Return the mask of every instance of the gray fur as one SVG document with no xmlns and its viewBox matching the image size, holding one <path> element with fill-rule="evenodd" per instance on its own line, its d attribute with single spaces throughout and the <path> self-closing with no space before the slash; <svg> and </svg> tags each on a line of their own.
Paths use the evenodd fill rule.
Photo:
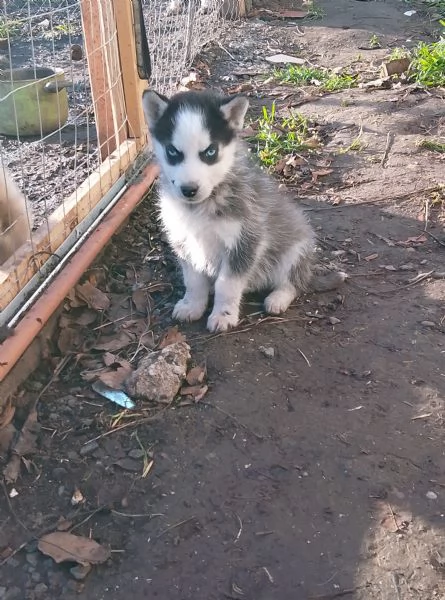
<svg viewBox="0 0 445 600">
<path fill-rule="evenodd" d="M 212 331 L 222 331 L 238 324 L 240 303 L 244 292 L 264 290 L 270 292 L 265 301 L 266 311 L 272 314 L 283 313 L 299 294 L 317 289 L 324 290 L 337 288 L 345 279 L 344 273 L 334 273 L 325 278 L 315 275 L 315 234 L 303 212 L 276 182 L 251 161 L 247 148 L 238 138 L 236 132 L 241 126 L 248 101 L 237 99 L 230 102 L 225 98 L 221 100 L 221 111 L 235 134 L 230 142 L 219 144 L 220 156 L 215 166 L 200 164 L 195 157 L 209 144 L 209 136 L 205 126 L 205 114 L 201 122 L 194 111 L 181 106 L 174 121 L 173 136 L 175 144 L 185 157 L 180 166 L 166 164 L 164 141 L 154 140 L 154 146 L 161 168 L 159 192 L 160 214 L 168 239 L 182 266 L 186 291 L 184 298 L 177 303 L 173 315 L 180 320 L 196 320 L 201 318 L 207 307 L 210 290 L 214 285 L 215 295 L 213 310 L 208 320 L 208 328 Z M 205 191 L 195 200 L 189 202 L 180 195 L 180 184 L 188 180 L 196 182 Z M 190 134 L 175 134 L 182 131 L 188 132 L 188 117 L 191 124 Z M 156 123 L 149 120 L 150 129 L 154 132 Z M 146 105 L 145 114 L 153 114 L 153 110 Z M 148 96 L 143 102 L 154 102 Z"/>
</svg>

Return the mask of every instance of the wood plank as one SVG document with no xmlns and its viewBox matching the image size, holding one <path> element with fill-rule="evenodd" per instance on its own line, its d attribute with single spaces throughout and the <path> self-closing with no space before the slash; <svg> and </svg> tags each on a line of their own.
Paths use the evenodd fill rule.
<svg viewBox="0 0 445 600">
<path fill-rule="evenodd" d="M 41 225 L 33 235 L 32 245 L 29 241 L 22 246 L 10 260 L 3 264 L 0 270 L 0 311 L 5 308 L 23 288 L 45 262 L 49 254 L 54 254 L 72 231 L 110 189 L 137 156 L 138 149 L 136 140 L 125 140 L 76 190 L 60 206 L 55 209 L 46 222 Z"/>
<path fill-rule="evenodd" d="M 119 146 L 127 136 L 126 114 L 117 38 L 116 22 L 112 0 L 80 0 L 85 47 L 89 72 L 96 124 L 100 150 L 100 155 L 103 160 Z"/>
<path fill-rule="evenodd" d="M 147 141 L 147 128 L 142 107 L 142 94 L 144 90 L 148 88 L 148 82 L 139 78 L 137 66 L 137 60 L 132 0 L 112 0 L 115 13 L 118 39 L 120 60 L 126 109 L 128 122 L 128 137 L 137 139 L 139 149 L 144 147 Z"/>
</svg>

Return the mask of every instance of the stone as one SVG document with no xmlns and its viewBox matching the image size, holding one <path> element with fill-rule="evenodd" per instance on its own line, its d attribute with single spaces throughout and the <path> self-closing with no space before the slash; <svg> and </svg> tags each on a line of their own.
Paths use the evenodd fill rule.
<svg viewBox="0 0 445 600">
<path fill-rule="evenodd" d="M 77 565 L 71 568 L 70 571 L 71 574 L 75 580 L 80 581 L 84 580 L 88 575 L 90 572 L 92 568 L 90 564 L 86 564 L 88 565 Z"/>
<path fill-rule="evenodd" d="M 160 351 L 154 352 L 141 359 L 137 368 L 124 383 L 129 396 L 140 398 L 148 401 L 170 403 L 176 396 L 186 376 L 187 364 L 191 357 L 190 352 L 190 347 L 186 342 L 180 341 L 167 346 Z"/>
<path fill-rule="evenodd" d="M 79 451 L 80 456 L 84 457 L 89 455 L 99 448 L 99 444 L 97 442 L 93 441 L 88 443 L 81 447 Z"/>
</svg>

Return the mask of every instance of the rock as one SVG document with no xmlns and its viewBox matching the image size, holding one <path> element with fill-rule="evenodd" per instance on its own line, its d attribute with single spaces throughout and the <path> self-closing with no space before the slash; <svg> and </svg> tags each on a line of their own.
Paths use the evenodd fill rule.
<svg viewBox="0 0 445 600">
<path fill-rule="evenodd" d="M 48 590 L 48 586 L 44 583 L 38 583 L 34 589 L 35 594 L 38 596 L 42 596 L 42 597 L 46 594 Z"/>
<path fill-rule="evenodd" d="M 428 491 L 426 494 L 427 499 L 432 500 L 437 500 L 438 496 L 434 491 Z"/>
<path fill-rule="evenodd" d="M 141 464 L 137 461 L 134 460 L 130 458 L 123 458 L 113 463 L 118 466 L 122 469 L 126 471 L 135 472 L 139 471 L 141 468 Z"/>
<path fill-rule="evenodd" d="M 328 319 L 330 323 L 330 324 L 335 325 L 341 323 L 341 320 L 336 317 L 332 316 Z"/>
<path fill-rule="evenodd" d="M 6 591 L 5 597 L 4 595 L 4 600 L 17 600 L 23 598 L 23 595 L 21 590 L 17 587 L 13 587 Z"/>
<path fill-rule="evenodd" d="M 128 456 L 133 459 L 139 459 L 144 457 L 145 453 L 145 451 L 141 449 L 133 449 L 128 452 Z"/>
<path fill-rule="evenodd" d="M 74 461 L 78 460 L 78 454 L 74 451 L 69 451 L 67 455 L 67 456 L 70 461 Z"/>
<path fill-rule="evenodd" d="M 28 553 L 26 556 L 26 562 L 32 566 L 35 568 L 38 562 L 38 556 L 36 552 L 31 552 L 33 553 Z"/>
<path fill-rule="evenodd" d="M 273 347 L 268 347 L 260 346 L 259 349 L 265 357 L 270 358 L 274 358 L 275 354 L 275 351 Z"/>
<path fill-rule="evenodd" d="M 67 470 L 65 468 L 61 467 L 57 467 L 53 469 L 52 474 L 53 478 L 58 481 L 60 481 L 64 479 L 67 474 Z"/>
<path fill-rule="evenodd" d="M 79 452 L 80 456 L 84 457 L 89 455 L 99 448 L 99 444 L 97 442 L 93 441 L 89 442 L 80 448 Z"/>
<path fill-rule="evenodd" d="M 91 565 L 87 564 L 88 565 L 77 565 L 71 568 L 70 571 L 71 575 L 78 581 L 82 581 L 83 580 L 87 577 L 90 572 L 92 568 Z"/>
<path fill-rule="evenodd" d="M 416 266 L 412 263 L 408 263 L 400 266 L 400 270 L 407 271 L 414 271 L 416 270 Z"/>
<path fill-rule="evenodd" d="M 31 578 L 32 582 L 35 583 L 39 583 L 41 580 L 41 576 L 39 572 L 36 571 L 32 573 Z"/>
<path fill-rule="evenodd" d="M 422 326 L 430 328 L 434 328 L 436 327 L 435 323 L 431 321 L 425 320 L 426 321 L 422 321 L 421 324 Z"/>
<path fill-rule="evenodd" d="M 5 597 L 6 599 L 7 588 L 2 586 L 0 586 L 0 600 L 4 600 Z"/>
<path fill-rule="evenodd" d="M 126 389 L 130 396 L 142 398 L 151 401 L 168 403 L 172 401 L 179 391 L 182 383 L 186 376 L 187 368 L 187 364 L 190 359 L 190 347 L 186 342 L 180 341 L 167 346 L 160 351 L 154 352 L 143 358 L 139 363 L 138 367 L 129 377 L 125 383 Z"/>
</svg>

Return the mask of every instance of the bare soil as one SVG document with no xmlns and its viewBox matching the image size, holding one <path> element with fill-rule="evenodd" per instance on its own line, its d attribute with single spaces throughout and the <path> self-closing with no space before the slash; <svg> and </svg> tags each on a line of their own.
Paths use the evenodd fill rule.
<svg viewBox="0 0 445 600">
<path fill-rule="evenodd" d="M 175 263 L 157 231 L 151 198 L 147 198 L 87 276 L 112 300 L 106 316 L 91 314 L 87 325 L 84 310 L 69 299 L 53 353 L 20 394 L 14 424 L 21 426 L 29 404 L 39 396 L 38 415 L 40 426 L 38 449 L 14 486 L 19 495 L 9 498 L 10 485 L 0 493 L 0 599 L 76 598 L 125 600 L 150 598 L 175 599 L 323 600 L 442 599 L 445 568 L 445 461 L 443 447 L 445 368 L 445 279 L 431 276 L 445 271 L 444 199 L 439 185 L 444 183 L 444 159 L 417 146 L 422 137 L 444 135 L 444 97 L 438 90 L 427 93 L 404 84 L 388 90 L 356 89 L 307 99 L 307 91 L 299 90 L 292 97 L 272 96 L 264 78 L 233 74 L 237 70 L 270 70 L 263 57 L 278 51 L 299 54 L 326 66 L 346 65 L 361 52 L 360 69 L 376 78 L 380 61 L 389 48 L 430 34 L 431 25 L 421 13 L 405 18 L 405 2 L 319 1 L 326 15 L 321 19 L 293 24 L 252 19 L 236 26 L 221 47 L 208 48 L 199 59 L 210 66 L 209 84 L 226 89 L 243 83 L 251 85 L 252 115 L 274 98 L 283 115 L 291 101 L 320 124 L 325 144 L 290 183 L 320 235 L 321 260 L 339 262 L 351 278 L 341 291 L 301 298 L 282 319 L 262 319 L 257 297 L 246 299 L 241 327 L 228 335 L 210 336 L 204 322 L 181 328 L 192 347 L 194 364 L 206 364 L 210 391 L 198 404 L 148 408 L 149 419 L 121 429 L 110 425 L 120 410 L 94 393 L 81 375 L 100 355 L 96 345 L 119 337 L 124 329 L 135 337 L 122 353 L 136 362 L 170 325 L 171 307 L 182 291 Z M 111 558 L 78 582 L 70 571 L 72 564 L 58 565 L 37 551 L 36 538 L 53 529 L 62 516 L 81 534 L 112 548 Z M 130 300 L 136 289 L 146 290 L 150 315 L 139 314 Z M 150 474 L 143 478 L 142 445 L 154 460 Z M 372 34 L 378 35 L 384 49 L 360 51 Z M 70 499 L 78 487 L 86 501 L 74 509 Z M 363 145 L 360 151 L 344 151 L 360 133 Z M 333 172 L 314 179 L 312 172 L 329 167 Z M 50 379 L 55 367 L 61 367 L 59 376 Z"/>
</svg>

